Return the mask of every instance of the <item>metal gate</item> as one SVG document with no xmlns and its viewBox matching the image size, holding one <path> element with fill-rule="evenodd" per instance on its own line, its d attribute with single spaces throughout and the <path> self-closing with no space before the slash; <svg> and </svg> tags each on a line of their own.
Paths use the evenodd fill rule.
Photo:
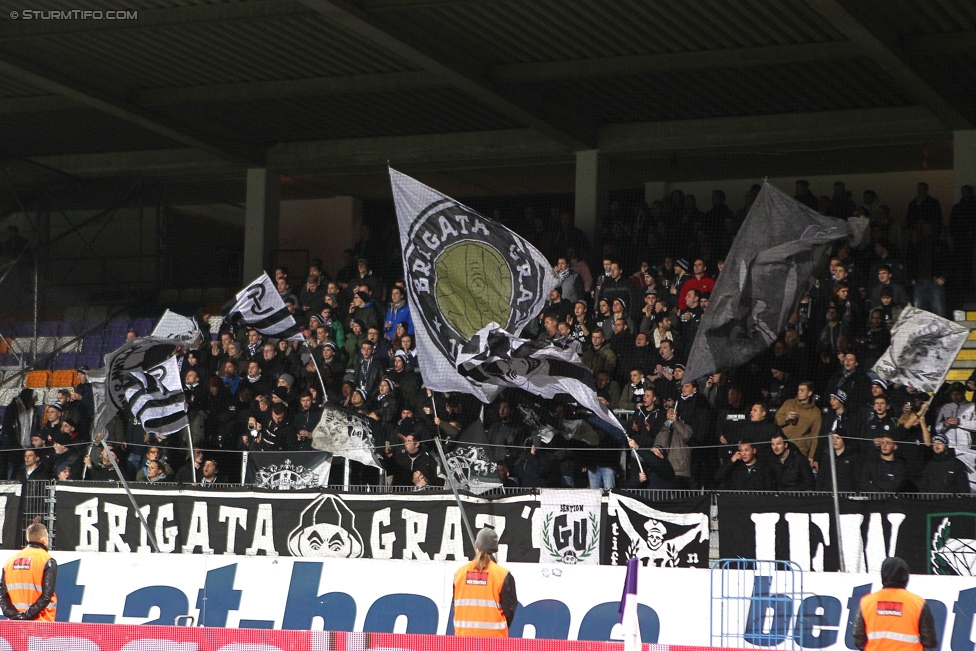
<svg viewBox="0 0 976 651">
<path fill-rule="evenodd" d="M 712 563 L 710 577 L 710 627 L 711 647 L 757 647 L 787 649 L 797 649 L 804 630 L 800 605 L 803 598 L 803 570 L 795 563 L 788 561 L 770 561 L 750 559 L 720 559 Z"/>
</svg>

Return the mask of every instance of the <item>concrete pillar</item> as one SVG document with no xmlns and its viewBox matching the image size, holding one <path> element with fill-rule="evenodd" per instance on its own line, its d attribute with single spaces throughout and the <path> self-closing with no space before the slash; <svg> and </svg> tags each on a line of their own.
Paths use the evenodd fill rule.
<svg viewBox="0 0 976 651">
<path fill-rule="evenodd" d="M 269 265 L 273 253 L 278 247 L 280 203 L 280 180 L 277 174 L 265 168 L 253 168 L 247 170 L 244 236 L 244 251 L 243 274 L 245 283 L 249 282 L 262 273 Z"/>
<path fill-rule="evenodd" d="M 595 251 L 599 255 L 598 229 L 600 217 L 609 211 L 609 157 L 596 150 L 576 151 L 575 198 L 575 225 L 585 233 Z"/>
<path fill-rule="evenodd" d="M 964 131 L 955 131 L 953 135 L 953 194 L 951 206 L 960 201 L 960 191 L 962 186 L 976 184 L 976 130 L 966 130 Z M 944 208 L 945 211 L 948 215 L 948 209 Z"/>
</svg>

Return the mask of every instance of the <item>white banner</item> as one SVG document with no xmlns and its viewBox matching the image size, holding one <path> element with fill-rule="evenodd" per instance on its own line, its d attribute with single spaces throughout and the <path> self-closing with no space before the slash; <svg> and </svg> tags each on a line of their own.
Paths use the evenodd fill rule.
<svg viewBox="0 0 976 651">
<path fill-rule="evenodd" d="M 600 514 L 602 502 L 602 491 L 583 489 L 540 489 L 541 512 L 534 520 L 534 527 L 540 530 L 533 532 L 533 537 L 541 539 L 543 546 L 540 555 L 540 563 L 599 565 L 600 559 Z"/>
<path fill-rule="evenodd" d="M 339 630 L 444 634 L 448 632 L 452 576 L 459 563 L 350 559 L 295 560 L 271 557 L 81 553 L 53 552 L 58 564 L 58 620 L 130 624 L 172 624 L 176 616 L 189 614 L 204 626 L 318 630 Z M 760 624 L 764 632 L 755 634 L 753 647 L 847 650 L 846 638 L 860 597 L 881 587 L 877 574 L 806 573 L 792 595 L 774 609 L 749 612 L 748 600 L 739 614 L 719 597 L 723 588 L 727 593 L 766 598 L 781 584 L 740 570 L 712 576 L 708 570 L 639 567 L 638 614 L 644 643 L 747 646 L 751 622 Z M 595 640 L 620 639 L 618 609 L 626 568 L 622 566 L 549 565 L 505 563 L 516 579 L 520 607 L 511 631 L 511 636 Z M 971 651 L 976 595 L 971 578 L 912 576 L 908 587 L 930 602 L 944 651 Z M 727 636 L 722 640 L 710 610 L 725 605 Z M 0 563 L 13 552 L 0 553 Z"/>
<path fill-rule="evenodd" d="M 891 344 L 874 365 L 873 371 L 886 382 L 894 382 L 928 392 L 938 390 L 969 334 L 969 329 L 929 312 L 908 306 L 902 312 L 891 333 Z"/>
<path fill-rule="evenodd" d="M 202 342 L 202 334 L 196 322 L 191 318 L 180 315 L 167 309 L 158 322 L 152 333 L 153 337 L 176 340 L 182 342 L 192 349 Z"/>
</svg>

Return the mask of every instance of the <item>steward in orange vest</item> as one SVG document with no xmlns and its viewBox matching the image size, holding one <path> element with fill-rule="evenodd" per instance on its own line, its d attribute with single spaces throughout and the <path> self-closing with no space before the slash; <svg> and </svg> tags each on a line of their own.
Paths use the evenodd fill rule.
<svg viewBox="0 0 976 651">
<path fill-rule="evenodd" d="M 491 555 L 498 551 L 498 535 L 493 529 L 485 528 L 478 533 L 475 543 L 475 559 L 461 567 L 455 574 L 453 595 L 454 601 L 454 636 L 508 637 L 508 629 L 512 622 L 518 604 L 514 579 L 511 573 L 496 563 Z"/>
<path fill-rule="evenodd" d="M 855 623 L 853 639 L 857 648 L 862 651 L 933 651 L 939 645 L 933 616 L 925 600 L 905 589 L 909 578 L 909 570 L 906 561 L 896 557 L 889 557 L 883 563 L 881 569 L 882 589 L 862 598 Z"/>
<path fill-rule="evenodd" d="M 57 577 L 57 563 L 48 552 L 48 533 L 45 526 L 36 522 L 27 528 L 28 545 L 7 561 L 0 576 L 0 607 L 4 616 L 11 620 L 33 620 L 54 622 L 57 603 L 55 592 Z"/>
</svg>

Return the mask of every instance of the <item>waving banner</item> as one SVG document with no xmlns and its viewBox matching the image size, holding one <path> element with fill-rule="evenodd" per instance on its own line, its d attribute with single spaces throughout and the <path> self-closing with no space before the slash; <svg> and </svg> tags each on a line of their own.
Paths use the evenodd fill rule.
<svg viewBox="0 0 976 651">
<path fill-rule="evenodd" d="M 540 312 L 550 290 L 560 283 L 547 259 L 527 241 L 507 228 L 412 178 L 389 169 L 403 252 L 404 271 L 415 329 L 420 367 L 426 388 L 436 391 L 472 393 L 488 403 L 495 391 L 460 375 L 457 369 L 457 356 L 462 346 L 481 329 L 494 322 L 507 332 L 516 334 Z"/>
<path fill-rule="evenodd" d="M 889 383 L 894 382 L 928 392 L 933 392 L 938 390 L 969 334 L 970 330 L 930 312 L 910 306 L 904 308 L 891 333 L 891 344 L 874 365 L 873 370 L 879 377 Z"/>
<path fill-rule="evenodd" d="M 105 368 L 91 371 L 88 377 L 93 386 L 95 405 L 95 422 L 92 435 L 97 435 L 118 412 L 129 412 L 141 422 L 145 431 L 163 438 L 175 433 L 188 426 L 187 407 L 180 374 L 180 359 L 174 355 L 181 342 L 153 337 L 144 337 L 128 341 L 118 349 L 105 355 Z"/>
</svg>

